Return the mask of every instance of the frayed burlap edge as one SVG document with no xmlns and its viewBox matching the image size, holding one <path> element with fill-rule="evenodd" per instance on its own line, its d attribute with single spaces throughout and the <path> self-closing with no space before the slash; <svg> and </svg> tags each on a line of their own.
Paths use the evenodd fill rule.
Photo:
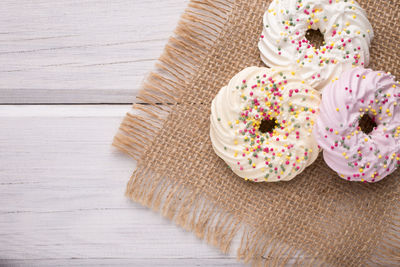
<svg viewBox="0 0 400 267">
<path fill-rule="evenodd" d="M 234 238 L 239 238 L 240 240 L 237 250 L 237 259 L 242 260 L 246 263 L 250 263 L 254 266 L 283 266 L 289 263 L 296 266 L 301 266 L 317 264 L 322 265 L 325 261 L 317 255 L 308 255 L 298 249 L 289 246 L 280 242 L 272 236 L 266 236 L 262 231 L 258 231 L 237 219 L 231 214 L 225 211 L 214 202 L 207 200 L 201 192 L 197 191 L 188 190 L 180 183 L 157 174 L 152 173 L 150 170 L 137 169 L 134 173 L 128 184 L 126 195 L 131 199 L 155 211 L 159 212 L 165 217 L 173 221 L 184 229 L 195 233 L 197 237 L 204 240 L 208 243 L 219 248 L 222 252 L 226 254 L 231 252 L 231 248 Z"/>
<path fill-rule="evenodd" d="M 307 253 L 283 243 L 273 236 L 267 236 L 239 220 L 232 214 L 223 210 L 215 201 L 208 200 L 205 195 L 198 191 L 194 192 L 175 180 L 171 177 L 164 177 L 145 168 L 140 159 L 162 127 L 174 105 L 176 105 L 189 80 L 194 78 L 196 70 L 203 64 L 203 59 L 224 27 L 226 20 L 235 1 L 225 0 L 210 1 L 204 0 L 192 0 L 183 14 L 175 31 L 175 35 L 169 39 L 164 51 L 156 65 L 157 71 L 150 73 L 143 84 L 143 89 L 139 92 L 136 103 L 124 119 L 117 134 L 114 139 L 113 145 L 138 160 L 138 167 L 129 181 L 126 192 L 126 196 L 135 201 L 156 211 L 185 229 L 193 232 L 200 238 L 217 247 L 224 253 L 229 253 L 234 238 L 240 237 L 240 243 L 237 253 L 237 258 L 256 266 L 266 265 L 271 266 L 283 266 L 288 264 L 298 266 L 323 266 L 328 265 L 324 257 L 320 255 Z M 377 265 L 392 266 L 400 263 L 400 213 L 396 210 L 392 224 L 386 231 L 380 245 L 370 259 L 365 259 L 364 265 L 373 266 Z"/>
<path fill-rule="evenodd" d="M 193 79 L 195 72 L 203 62 L 202 60 L 213 44 L 224 24 L 224 20 L 232 5 L 232 2 L 227 0 L 216 1 L 198 0 L 192 0 L 183 14 L 174 32 L 174 36 L 170 37 L 163 53 L 156 64 L 157 71 L 151 72 L 145 80 L 133 106 L 132 111 L 127 114 L 123 121 L 117 134 L 114 139 L 113 145 L 130 155 L 135 159 L 139 161 L 141 155 L 152 141 L 161 128 L 169 113 L 173 105 L 177 104 L 179 98 L 189 80 Z"/>
<path fill-rule="evenodd" d="M 321 255 L 307 253 L 283 243 L 273 236 L 267 236 L 262 231 L 258 231 L 251 226 L 237 219 L 231 213 L 224 211 L 216 202 L 207 200 L 199 190 L 188 190 L 185 186 L 171 178 L 154 173 L 148 169 L 138 168 L 131 177 L 127 187 L 126 196 L 135 201 L 158 212 L 184 229 L 195 233 L 198 238 L 203 239 L 208 243 L 219 248 L 224 253 L 230 253 L 234 238 L 240 239 L 237 255 L 238 260 L 242 260 L 246 263 L 250 263 L 254 266 L 283 266 L 287 265 L 296 266 L 329 266 L 328 260 Z M 398 252 L 400 248 L 400 214 L 397 213 L 391 225 L 383 235 L 384 237 L 370 259 L 365 259 L 363 266 L 396 266 L 400 259 Z"/>
</svg>

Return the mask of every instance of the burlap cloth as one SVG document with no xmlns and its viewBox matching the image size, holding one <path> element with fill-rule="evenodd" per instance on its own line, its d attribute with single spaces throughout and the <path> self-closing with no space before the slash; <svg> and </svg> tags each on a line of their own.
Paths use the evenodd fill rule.
<svg viewBox="0 0 400 267">
<path fill-rule="evenodd" d="M 180 225 L 228 253 L 234 236 L 241 238 L 240 246 L 237 251 L 238 257 L 254 264 L 283 265 L 287 262 L 300 265 L 354 266 L 377 265 L 391 266 L 400 264 L 400 214 L 399 210 L 400 190 L 399 171 L 375 184 L 348 182 L 339 178 L 323 161 L 321 156 L 299 176 L 289 182 L 271 183 L 257 183 L 247 182 L 233 174 L 212 149 L 209 136 L 210 103 L 219 90 L 233 75 L 245 67 L 253 65 L 261 65 L 257 43 L 262 27 L 262 16 L 270 2 L 264 0 L 218 1 L 192 0 L 182 17 L 173 37 L 169 41 L 155 71 L 146 80 L 132 111 L 126 116 L 113 144 L 138 160 L 137 168 L 129 181 L 126 194 L 130 198 L 160 212 Z M 388 71 L 400 78 L 400 0 L 358 0 L 360 4 L 366 11 L 376 33 L 371 50 L 371 68 Z"/>
</svg>

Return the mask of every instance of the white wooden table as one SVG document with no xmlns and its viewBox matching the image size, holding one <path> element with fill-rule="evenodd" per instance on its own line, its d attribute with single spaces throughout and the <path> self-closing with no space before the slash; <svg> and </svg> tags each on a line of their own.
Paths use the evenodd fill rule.
<svg viewBox="0 0 400 267">
<path fill-rule="evenodd" d="M 187 0 L 0 0 L 0 265 L 12 266 L 105 265 L 156 266 L 227 266 L 240 265 L 233 257 L 224 255 L 150 210 L 128 200 L 124 196 L 125 185 L 136 163 L 111 146 L 112 139 L 124 114 L 129 108 L 146 73 L 151 70 L 155 62 L 185 7 Z"/>
</svg>

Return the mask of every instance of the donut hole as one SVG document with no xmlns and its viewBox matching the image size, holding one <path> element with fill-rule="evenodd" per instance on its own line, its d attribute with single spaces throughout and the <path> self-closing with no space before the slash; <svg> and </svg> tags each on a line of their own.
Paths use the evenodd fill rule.
<svg viewBox="0 0 400 267">
<path fill-rule="evenodd" d="M 363 132 L 366 134 L 368 134 L 372 132 L 377 125 L 373 118 L 372 118 L 367 114 L 363 114 L 359 120 L 359 126 L 362 132 Z"/>
<path fill-rule="evenodd" d="M 316 30 L 312 29 L 308 29 L 306 32 L 305 37 L 310 43 L 312 46 L 318 49 L 319 48 L 324 44 L 324 36 L 319 29 Z"/>
<path fill-rule="evenodd" d="M 277 123 L 276 119 L 272 118 L 274 119 L 263 119 L 260 124 L 259 129 L 260 132 L 263 133 L 272 133 L 275 128 L 278 127 L 279 124 Z"/>
</svg>

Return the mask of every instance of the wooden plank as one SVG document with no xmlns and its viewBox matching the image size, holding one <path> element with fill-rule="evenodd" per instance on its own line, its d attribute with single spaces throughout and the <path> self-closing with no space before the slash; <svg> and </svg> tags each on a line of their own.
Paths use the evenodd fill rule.
<svg viewBox="0 0 400 267">
<path fill-rule="evenodd" d="M 196 238 L 192 233 L 186 232 L 158 214 L 126 199 L 123 195 L 126 183 L 135 165 L 134 161 L 110 146 L 112 138 L 123 116 L 130 106 L 126 105 L 108 105 L 70 106 L 56 105 L 12 106 L 2 105 L 0 112 L 0 265 L 13 265 L 20 266 L 33 265 L 44 266 L 85 265 L 176 266 L 240 266 L 233 257 L 224 255 Z"/>
<path fill-rule="evenodd" d="M 57 1 L 47 0 L 34 1 L 28 0 L 1 0 L 0 8 L 0 103 L 128 103 L 133 100 L 145 75 L 152 69 L 166 42 L 176 25 L 180 15 L 183 11 L 188 0 L 144 0 L 140 1 L 122 0 L 115 1 L 103 0 L 61 0 Z"/>
<path fill-rule="evenodd" d="M 92 259 L 82 259 L 73 258 L 66 260 L 62 259 L 30 260 L 15 260 L 11 261 L 7 260 L 0 260 L 0 265 L 3 264 L 6 266 L 52 266 L 50 267 L 59 266 L 129 266 L 141 267 L 164 266 L 179 267 L 202 266 L 212 267 L 217 266 L 225 266 L 229 267 L 233 266 L 243 266 L 238 263 L 232 262 L 231 258 L 228 260 L 223 258 L 205 259 L 203 258 L 199 259 L 195 258 L 191 259 L 180 258 L 176 259 L 172 258 L 159 259 L 161 258 L 147 259 L 110 259 L 106 258 Z"/>
</svg>

